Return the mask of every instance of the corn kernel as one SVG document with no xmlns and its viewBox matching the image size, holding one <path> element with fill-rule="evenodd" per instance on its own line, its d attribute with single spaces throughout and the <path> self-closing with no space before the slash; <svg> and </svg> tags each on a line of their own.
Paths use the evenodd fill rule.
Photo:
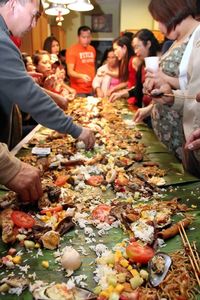
<svg viewBox="0 0 200 300">
<path fill-rule="evenodd" d="M 120 284 L 117 284 L 117 285 L 114 290 L 118 293 L 120 294 L 124 289 L 124 285 Z"/>
<path fill-rule="evenodd" d="M 42 261 L 41 265 L 45 268 L 48 268 L 49 266 L 49 262 L 47 261 Z"/>
<path fill-rule="evenodd" d="M 21 256 L 16 256 L 12 258 L 12 262 L 15 264 L 20 264 L 22 260 Z"/>
<path fill-rule="evenodd" d="M 101 297 L 109 298 L 109 293 L 107 291 L 103 291 L 98 295 Z"/>
<path fill-rule="evenodd" d="M 120 263 L 120 265 L 126 268 L 130 265 L 129 264 L 128 260 L 124 259 L 121 259 L 119 263 Z"/>
<path fill-rule="evenodd" d="M 52 216 L 51 212 L 46 212 L 46 216 L 51 217 Z"/>
<path fill-rule="evenodd" d="M 107 291 L 109 295 L 113 292 L 114 288 L 112 285 L 108 285 L 110 286 L 105 290 Z"/>
<path fill-rule="evenodd" d="M 117 250 L 115 253 L 115 262 L 118 262 L 119 260 L 122 256 L 122 255 L 121 251 Z"/>
<path fill-rule="evenodd" d="M 133 269 L 131 265 L 130 264 L 127 268 L 128 271 L 131 271 Z"/>
<path fill-rule="evenodd" d="M 134 269 L 130 270 L 130 271 L 133 277 L 134 276 L 139 276 L 139 272 L 135 269 Z"/>
<path fill-rule="evenodd" d="M 39 243 L 35 243 L 34 249 L 35 247 L 36 249 L 40 248 L 40 244 Z"/>
</svg>

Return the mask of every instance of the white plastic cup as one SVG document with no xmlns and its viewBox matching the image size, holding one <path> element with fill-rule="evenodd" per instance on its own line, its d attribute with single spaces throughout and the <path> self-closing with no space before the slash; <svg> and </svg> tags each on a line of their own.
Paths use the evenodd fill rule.
<svg viewBox="0 0 200 300">
<path fill-rule="evenodd" d="M 146 69 L 151 70 L 154 72 L 158 71 L 159 67 L 159 57 L 157 56 L 148 56 L 150 57 L 146 57 L 144 58 L 145 62 Z"/>
</svg>

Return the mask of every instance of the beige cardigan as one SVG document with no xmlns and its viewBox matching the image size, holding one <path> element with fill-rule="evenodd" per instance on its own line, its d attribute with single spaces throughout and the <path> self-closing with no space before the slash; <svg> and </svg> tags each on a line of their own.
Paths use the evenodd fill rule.
<svg viewBox="0 0 200 300">
<path fill-rule="evenodd" d="M 198 128 L 200 128 L 200 104 L 195 99 L 187 99 L 187 95 L 190 96 L 196 96 L 196 94 L 200 92 L 200 27 L 196 33 L 194 37 L 194 41 L 192 51 L 189 60 L 187 73 L 188 79 L 188 83 L 186 89 L 182 91 L 178 90 L 173 91 L 175 96 L 174 104 L 172 108 L 179 111 L 183 111 L 183 127 L 186 141 L 191 133 Z M 200 151 L 195 151 L 196 158 L 200 161 Z M 180 97 L 184 95 L 186 98 Z"/>
<path fill-rule="evenodd" d="M 19 159 L 18 159 L 9 152 L 7 147 L 5 144 L 1 143 L 0 144 L 0 184 L 2 184 L 6 185 L 11 179 L 15 177 L 18 172 L 19 172 L 21 167 L 21 163 Z"/>
</svg>

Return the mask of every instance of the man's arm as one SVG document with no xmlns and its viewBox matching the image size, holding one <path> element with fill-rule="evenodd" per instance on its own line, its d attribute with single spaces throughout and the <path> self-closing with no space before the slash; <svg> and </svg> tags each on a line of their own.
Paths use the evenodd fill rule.
<svg viewBox="0 0 200 300">
<path fill-rule="evenodd" d="M 67 133 L 71 135 L 75 138 L 79 137 L 82 131 L 81 127 L 74 124 L 72 118 L 64 114 L 64 113 L 52 100 L 33 80 L 27 73 L 26 71 L 19 51 L 8 37 L 0 35 L 3 39 L 0 44 L 0 52 L 3 53 L 0 57 L 0 105 L 3 106 L 8 102 L 14 103 L 18 104 L 21 110 L 30 114 L 36 121 L 44 126 L 58 131 L 62 133 Z"/>
<path fill-rule="evenodd" d="M 67 66 L 68 74 L 70 77 L 74 77 L 75 78 L 81 79 L 86 82 L 91 81 L 90 75 L 89 77 L 87 74 L 85 74 L 79 73 L 75 71 L 75 65 L 73 64 L 68 64 Z"/>
<path fill-rule="evenodd" d="M 0 183 L 5 185 L 8 188 L 17 193 L 20 197 L 22 201 L 34 201 L 38 199 L 42 196 L 42 188 L 40 178 L 40 173 L 39 169 L 27 164 L 22 162 L 14 156 L 9 152 L 7 146 L 4 144 L 0 143 Z"/>
</svg>

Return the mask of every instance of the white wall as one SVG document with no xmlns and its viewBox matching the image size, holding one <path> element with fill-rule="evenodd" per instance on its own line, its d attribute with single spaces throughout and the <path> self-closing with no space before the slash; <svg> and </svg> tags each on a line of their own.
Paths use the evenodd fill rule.
<svg viewBox="0 0 200 300">
<path fill-rule="evenodd" d="M 73 44 L 75 44 L 77 41 L 77 30 L 81 25 L 81 14 L 78 12 L 72 12 L 72 11 L 67 15 L 65 16 L 64 21 L 62 27 L 65 29 L 66 33 L 66 48 L 67 48 Z"/>
<path fill-rule="evenodd" d="M 148 10 L 148 5 L 150 0 L 121 0 L 120 23 L 119 32 L 130 29 L 142 29 L 140 28 L 156 29 L 152 18 Z M 72 12 L 71 10 L 70 14 L 66 15 L 64 21 L 63 26 L 66 31 L 66 47 L 68 47 L 76 42 L 77 38 L 77 31 L 78 27 L 82 25 L 82 20 L 83 14 L 78 12 Z M 113 0 L 91 0 L 91 4 L 92 2 L 95 6 L 95 1 L 100 7 L 102 2 L 102 7 L 107 6 L 109 2 L 113 2 Z M 104 9 L 101 10 L 106 13 Z"/>
<path fill-rule="evenodd" d="M 139 29 L 144 28 L 153 29 L 153 21 L 151 16 L 148 10 L 148 5 L 150 1 L 151 0 L 121 0 L 121 10 L 120 27 L 120 31 L 123 31 L 129 29 Z"/>
</svg>

